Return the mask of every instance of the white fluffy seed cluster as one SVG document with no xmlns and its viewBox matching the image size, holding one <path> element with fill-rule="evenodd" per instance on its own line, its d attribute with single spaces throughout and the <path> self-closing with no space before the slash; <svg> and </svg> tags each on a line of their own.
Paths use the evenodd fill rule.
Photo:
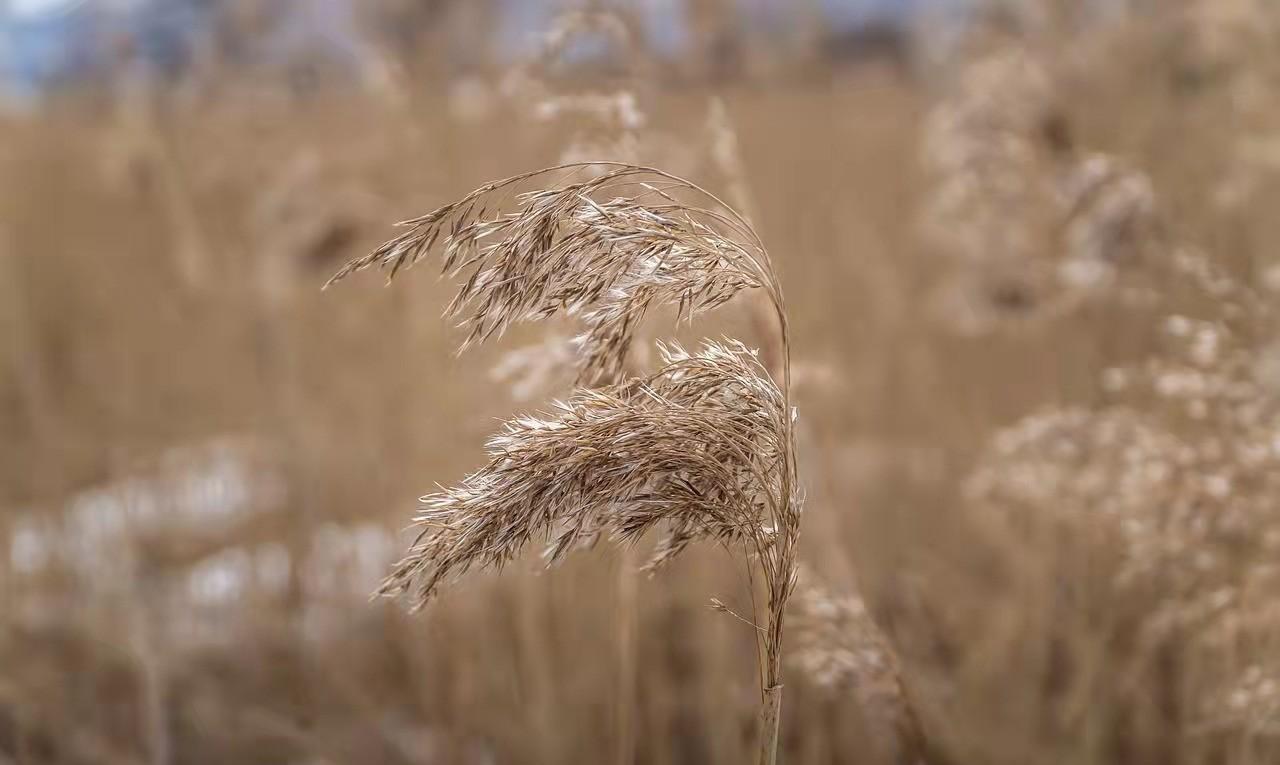
<svg viewBox="0 0 1280 765">
<path fill-rule="evenodd" d="M 844 594 L 835 593 L 808 572 L 803 570 L 794 598 L 790 619 L 795 648 L 790 655 L 790 662 L 806 677 L 829 693 L 855 697 L 868 722 L 877 727 L 876 737 L 892 761 L 913 762 L 918 760 L 924 737 L 897 658 L 886 637 L 877 625 L 862 598 L 853 589 Z"/>
<path fill-rule="evenodd" d="M 951 257 L 974 262 L 1031 258 L 1040 248 L 1034 223 L 1044 215 L 1037 205 L 1051 190 L 1044 185 L 1035 133 L 1048 108 L 1051 91 L 1048 75 L 1025 49 L 1009 46 L 970 62 L 927 118 L 922 147 L 924 164 L 934 180 L 925 222 L 929 231 Z"/>
<path fill-rule="evenodd" d="M 934 298 L 935 309 L 948 327 L 966 334 L 980 334 L 1031 320 L 1041 321 L 1065 314 L 1092 297 L 1113 293 L 1124 267 L 1141 261 L 1160 233 L 1155 197 L 1148 177 L 1113 156 L 1076 151 L 1055 103 L 1053 74 L 1027 47 L 1006 42 L 970 59 L 934 107 L 926 123 L 922 146 L 923 163 L 932 184 L 920 228 L 929 248 L 940 255 L 941 276 Z"/>
<path fill-rule="evenodd" d="M 1128 549 L 1124 579 L 1153 574 L 1170 575 L 1197 591 L 1223 580 L 1212 575 L 1239 564 L 1242 546 L 1260 556 L 1280 552 L 1280 509 L 1274 502 L 1280 487 L 1280 388 L 1277 384 L 1275 350 L 1243 342 L 1224 323 L 1173 315 L 1164 320 L 1165 350 L 1142 363 L 1107 371 L 1102 384 L 1115 399 L 1114 405 L 1100 410 L 1081 408 L 1053 409 L 1028 417 L 997 435 L 967 484 L 968 498 L 983 505 L 1111 519 Z"/>
<path fill-rule="evenodd" d="M 1206 318 L 1173 311 L 1158 322 L 1159 348 L 1144 360 L 1107 370 L 1100 383 L 1108 402 L 1099 407 L 1068 406 L 1040 411 L 995 434 L 964 486 L 971 505 L 1022 524 L 1043 520 L 1084 531 L 1101 529 L 1118 544 L 1119 560 L 1114 570 L 1117 591 L 1155 594 L 1140 628 L 1147 642 L 1177 634 L 1194 667 L 1209 667 L 1206 687 L 1228 686 L 1197 700 L 1199 722 L 1212 729 L 1257 731 L 1265 717 L 1275 724 L 1274 686 L 1262 674 L 1280 620 L 1280 452 L 1280 346 L 1275 337 L 1274 311 L 1249 289 L 1220 270 L 1203 254 L 1176 248 L 1168 255 L 1169 273 L 1194 295 Z"/>
<path fill-rule="evenodd" d="M 1208 698 L 1200 711 L 1202 719 L 1202 729 L 1215 732 L 1248 731 L 1253 734 L 1272 735 L 1280 731 L 1280 671 L 1273 665 L 1250 664 L 1237 674 L 1230 676 L 1217 693 Z"/>
<path fill-rule="evenodd" d="M 837 595 L 826 589 L 806 581 L 797 590 L 792 618 L 796 636 L 796 647 L 792 657 L 798 668 L 816 684 L 832 690 L 853 692 L 870 697 L 898 694 L 895 661 L 880 631 L 873 621 L 863 600 L 857 595 Z"/>
</svg>

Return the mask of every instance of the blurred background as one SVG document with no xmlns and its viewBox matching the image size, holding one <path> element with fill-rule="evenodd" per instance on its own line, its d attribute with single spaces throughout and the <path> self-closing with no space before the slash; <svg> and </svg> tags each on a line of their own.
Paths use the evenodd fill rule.
<svg viewBox="0 0 1280 765">
<path fill-rule="evenodd" d="M 455 357 L 459 336 L 440 315 L 450 293 L 427 266 L 386 286 L 376 274 L 319 291 L 332 272 L 393 234 L 392 222 L 423 213 L 487 181 L 563 161 L 605 159 L 650 163 L 702 183 L 751 217 L 779 265 L 791 307 L 805 483 L 804 577 L 790 623 L 782 757 L 786 763 L 1197 763 L 1231 765 L 1280 762 L 1280 358 L 1273 305 L 1280 283 L 1280 8 L 1267 0 L 582 0 L 0 0 L 0 763 L 740 763 L 752 757 L 757 694 L 751 628 L 706 607 L 711 596 L 749 612 L 740 560 L 708 546 L 651 578 L 635 572 L 643 556 L 603 546 L 548 572 L 537 555 L 458 585 L 422 614 L 368 596 L 404 548 L 415 499 L 482 463 L 484 440 L 510 412 L 536 410 L 567 389 L 557 327 L 531 326 L 491 347 Z M 733 303 L 696 329 L 761 344 L 746 308 Z"/>
</svg>

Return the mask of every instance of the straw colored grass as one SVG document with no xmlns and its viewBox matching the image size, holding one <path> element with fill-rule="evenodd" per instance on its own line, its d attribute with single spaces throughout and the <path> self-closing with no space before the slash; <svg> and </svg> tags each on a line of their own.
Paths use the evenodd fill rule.
<svg viewBox="0 0 1280 765">
<path fill-rule="evenodd" d="M 438 251 L 444 272 L 462 282 L 446 312 L 466 329 L 464 348 L 500 335 L 511 325 L 564 313 L 578 318 L 587 329 L 579 338 L 579 382 L 585 385 L 547 415 L 515 417 L 487 444 L 491 461 L 457 486 L 422 498 L 416 541 L 379 590 L 386 595 L 409 594 L 417 608 L 426 605 L 444 584 L 474 568 L 500 568 L 534 541 L 548 541 L 547 559 L 556 564 L 572 550 L 603 538 L 630 544 L 656 528 L 664 531 L 649 566 L 660 566 L 700 539 L 745 551 L 753 585 L 757 576 L 764 588 L 765 620 L 754 614 L 762 697 L 760 761 L 775 762 L 780 711 L 780 670 L 784 610 L 795 585 L 801 498 L 797 486 L 784 299 L 767 252 L 747 220 L 694 183 L 655 169 L 609 162 L 558 166 L 497 181 L 403 225 L 409 230 L 344 267 L 328 284 L 375 265 L 394 275 Z M 628 354 L 643 319 L 659 306 L 676 306 L 677 318 L 689 318 L 724 304 L 746 288 L 765 291 L 782 327 L 783 368 L 781 385 L 744 345 L 735 341 L 709 342 L 693 353 L 673 345 L 660 345 L 661 368 L 652 375 L 624 378 Z M 547 182 L 540 190 L 518 193 L 521 183 Z"/>
</svg>

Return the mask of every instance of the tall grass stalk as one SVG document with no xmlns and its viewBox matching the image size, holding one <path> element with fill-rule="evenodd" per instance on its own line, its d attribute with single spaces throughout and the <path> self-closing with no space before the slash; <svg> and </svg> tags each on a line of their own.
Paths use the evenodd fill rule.
<svg viewBox="0 0 1280 765">
<path fill-rule="evenodd" d="M 467 330 L 464 348 L 500 334 L 513 324 L 568 313 L 587 327 L 577 343 L 579 389 L 550 413 L 515 417 L 488 445 L 491 461 L 455 487 L 422 498 L 416 541 L 379 590 L 382 595 L 409 595 L 417 608 L 426 605 L 444 584 L 474 568 L 500 568 L 533 541 L 546 541 L 549 563 L 606 536 L 620 543 L 635 542 L 652 529 L 664 531 L 649 566 L 658 567 L 701 538 L 744 550 L 752 582 L 763 587 L 762 614 L 753 614 L 761 695 L 759 762 L 776 763 L 781 702 L 781 652 L 786 604 L 795 587 L 801 499 L 796 477 L 788 326 L 782 290 L 768 253 L 747 219 L 698 185 L 660 170 L 620 163 L 591 162 L 547 168 L 488 184 L 453 203 L 402 224 L 409 230 L 340 270 L 329 284 L 368 267 L 388 268 L 391 277 L 435 252 L 442 258 L 444 272 L 463 281 L 447 312 Z M 637 330 L 650 311 L 669 304 L 684 320 L 721 305 L 748 288 L 766 293 L 780 328 L 782 359 L 780 381 L 744 346 L 736 341 L 708 342 L 695 351 L 660 343 L 661 363 L 654 373 L 635 375 L 625 363 Z M 540 184 L 539 190 L 518 193 L 524 184 Z"/>
</svg>

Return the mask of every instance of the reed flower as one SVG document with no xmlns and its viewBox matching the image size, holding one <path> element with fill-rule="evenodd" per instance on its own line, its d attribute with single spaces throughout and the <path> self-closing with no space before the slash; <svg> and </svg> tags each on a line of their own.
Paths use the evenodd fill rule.
<svg viewBox="0 0 1280 765">
<path fill-rule="evenodd" d="M 801 495 L 796 479 L 787 323 L 782 292 L 766 250 L 746 219 L 697 185 L 661 171 L 626 164 L 591 162 L 540 170 L 483 186 L 455 202 L 402 224 L 407 231 L 337 272 L 330 284 L 364 268 L 381 267 L 392 276 L 434 253 L 461 286 L 445 312 L 465 329 L 464 348 L 500 335 L 513 324 L 568 314 L 582 323 L 578 379 L 582 387 L 547 413 L 514 417 L 488 444 L 490 461 L 460 484 L 422 498 L 417 539 L 378 592 L 388 595 L 406 594 L 421 608 L 448 582 L 474 568 L 500 568 L 533 542 L 546 542 L 548 562 L 556 563 L 576 547 L 604 538 L 632 543 L 653 529 L 663 532 L 650 565 L 658 566 L 701 539 L 746 551 L 747 564 L 762 586 L 767 618 L 755 620 L 762 696 L 761 762 L 775 761 L 780 707 L 783 612 L 795 585 Z M 707 342 L 695 351 L 660 344 L 661 367 L 651 375 L 627 376 L 625 361 L 642 321 L 660 306 L 674 306 L 678 318 L 690 319 L 750 289 L 765 293 L 781 328 L 783 359 L 779 380 L 737 341 Z M 544 181 L 544 188 L 520 193 L 521 184 Z"/>
</svg>

